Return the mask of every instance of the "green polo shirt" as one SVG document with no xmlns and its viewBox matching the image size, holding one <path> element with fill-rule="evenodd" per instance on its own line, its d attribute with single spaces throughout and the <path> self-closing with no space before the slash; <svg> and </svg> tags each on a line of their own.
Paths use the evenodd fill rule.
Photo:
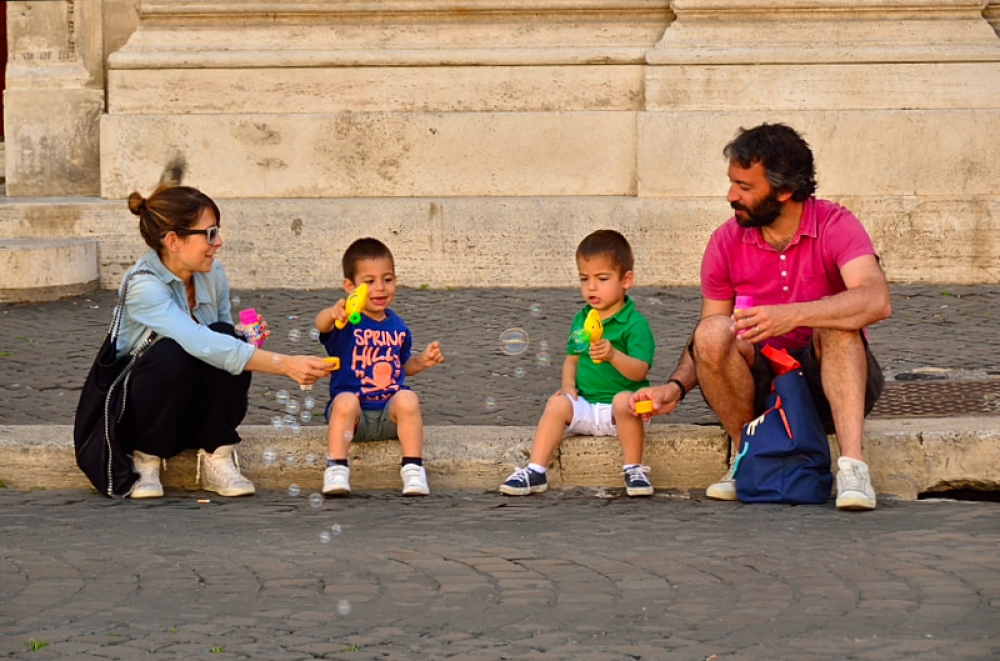
<svg viewBox="0 0 1000 661">
<path fill-rule="evenodd" d="M 583 328 L 585 319 L 592 308 L 587 304 L 574 318 L 570 336 L 567 341 L 567 354 L 579 356 L 576 384 L 579 394 L 589 402 L 610 404 L 617 393 L 624 391 L 635 391 L 650 384 L 648 380 L 634 381 L 627 379 L 607 361 L 595 365 L 589 355 L 589 347 L 581 352 L 573 346 L 573 332 Z M 627 296 L 623 308 L 610 318 L 603 320 L 604 329 L 603 338 L 609 340 L 614 348 L 628 356 L 642 361 L 652 366 L 655 349 L 655 341 L 648 320 L 636 309 L 633 301 Z"/>
</svg>

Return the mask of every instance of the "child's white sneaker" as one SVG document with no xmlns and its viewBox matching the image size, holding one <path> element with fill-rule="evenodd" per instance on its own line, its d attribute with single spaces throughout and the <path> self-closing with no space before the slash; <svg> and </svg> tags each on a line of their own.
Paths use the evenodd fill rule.
<svg viewBox="0 0 1000 661">
<path fill-rule="evenodd" d="M 326 468 L 324 474 L 323 494 L 334 496 L 349 496 L 351 491 L 349 481 L 350 471 L 349 467 L 340 465 L 333 465 Z"/>
<path fill-rule="evenodd" d="M 429 495 L 429 488 L 424 467 L 413 464 L 408 464 L 401 467 L 400 472 L 403 484 L 402 494 L 405 496 L 424 496 Z"/>
<path fill-rule="evenodd" d="M 140 477 L 133 487 L 130 496 L 134 499 L 160 498 L 165 495 L 159 477 L 161 459 L 156 456 L 143 453 L 139 451 L 133 451 L 132 458 L 135 469 Z"/>
</svg>

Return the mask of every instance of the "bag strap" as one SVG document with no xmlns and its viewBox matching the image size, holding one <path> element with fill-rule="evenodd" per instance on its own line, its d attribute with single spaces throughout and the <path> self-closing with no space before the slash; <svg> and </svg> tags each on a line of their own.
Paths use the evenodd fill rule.
<svg viewBox="0 0 1000 661">
<path fill-rule="evenodd" d="M 124 308 L 130 282 L 136 275 L 150 275 L 156 277 L 156 273 L 148 269 L 136 269 L 128 274 L 121 286 L 119 291 L 119 295 L 114 309 L 112 322 L 109 331 L 112 346 L 116 346 L 120 330 L 121 322 L 124 312 Z M 133 355 L 137 355 L 147 348 L 156 339 L 156 332 L 151 332 L 149 336 L 133 351 Z"/>
</svg>

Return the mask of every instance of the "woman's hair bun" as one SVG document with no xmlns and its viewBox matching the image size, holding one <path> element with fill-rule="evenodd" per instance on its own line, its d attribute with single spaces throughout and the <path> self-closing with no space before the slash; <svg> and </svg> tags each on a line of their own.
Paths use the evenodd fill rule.
<svg viewBox="0 0 1000 661">
<path fill-rule="evenodd" d="M 128 199 L 128 207 L 131 213 L 138 216 L 146 209 L 146 199 L 138 192 L 132 192 Z"/>
</svg>

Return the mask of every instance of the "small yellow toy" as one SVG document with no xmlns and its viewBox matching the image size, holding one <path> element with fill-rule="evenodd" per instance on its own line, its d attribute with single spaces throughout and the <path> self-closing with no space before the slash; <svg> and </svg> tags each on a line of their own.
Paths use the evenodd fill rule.
<svg viewBox="0 0 1000 661">
<path fill-rule="evenodd" d="M 635 412 L 640 415 L 649 414 L 653 414 L 653 402 L 650 400 L 640 400 L 635 403 Z"/>
<path fill-rule="evenodd" d="M 323 357 L 321 359 L 324 364 L 324 369 L 329 372 L 339 370 L 341 365 L 340 364 L 340 357 Z M 311 391 L 313 387 L 312 384 L 307 385 L 305 384 L 300 384 L 300 390 L 305 391 Z"/>
<path fill-rule="evenodd" d="M 591 346 L 600 341 L 603 336 L 603 323 L 596 309 L 591 309 L 586 318 L 583 327 L 588 335 Z M 594 364 L 599 364 L 603 361 L 597 360 L 593 360 Z"/>
<path fill-rule="evenodd" d="M 348 321 L 353 325 L 357 325 L 361 320 L 361 314 L 366 305 L 368 293 L 368 287 L 367 283 L 363 283 L 354 289 L 348 296 L 345 303 L 345 311 L 348 316 Z M 346 322 L 340 321 L 336 321 L 335 326 L 338 330 L 342 330 L 346 326 Z"/>
</svg>

